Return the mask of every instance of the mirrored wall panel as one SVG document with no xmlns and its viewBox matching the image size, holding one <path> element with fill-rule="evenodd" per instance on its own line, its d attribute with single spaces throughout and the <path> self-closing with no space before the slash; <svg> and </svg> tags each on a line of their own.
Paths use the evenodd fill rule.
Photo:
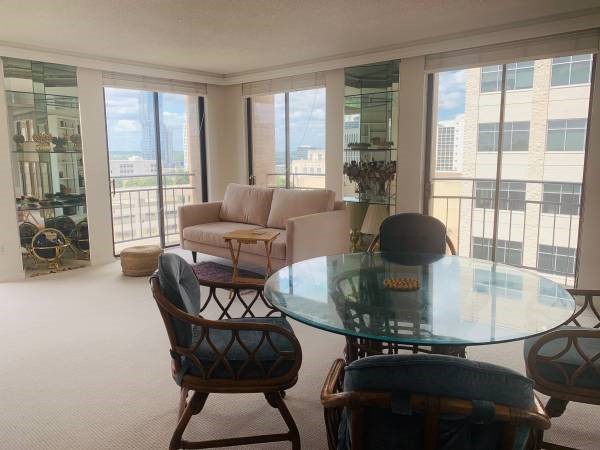
<svg viewBox="0 0 600 450">
<path fill-rule="evenodd" d="M 23 264 L 28 275 L 44 274 L 88 265 L 90 251 L 86 207 L 86 198 L 76 72 L 76 67 L 2 57 L 6 95 L 13 176 Z"/>
</svg>

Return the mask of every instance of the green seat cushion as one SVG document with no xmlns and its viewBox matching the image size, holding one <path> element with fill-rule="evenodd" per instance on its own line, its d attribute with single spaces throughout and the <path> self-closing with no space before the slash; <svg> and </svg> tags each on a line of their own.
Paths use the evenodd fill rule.
<svg viewBox="0 0 600 450">
<path fill-rule="evenodd" d="M 527 409 L 534 405 L 533 382 L 515 371 L 498 366 L 449 356 L 419 354 L 415 355 L 392 355 L 376 356 L 360 359 L 350 364 L 345 370 L 344 390 L 381 390 L 392 392 L 392 409 L 366 407 L 363 445 L 368 449 L 422 449 L 425 430 L 423 414 L 411 410 L 407 405 L 409 393 L 462 398 L 475 401 L 476 413 L 468 417 L 455 414 L 443 414 L 440 419 L 437 448 L 449 450 L 466 450 L 498 448 L 501 442 L 502 424 L 493 421 L 493 408 L 495 403 Z M 340 424 L 338 449 L 352 449 L 349 430 L 353 427 L 345 410 Z M 518 429 L 514 449 L 524 449 L 531 430 L 529 426 L 522 426 Z"/>
<path fill-rule="evenodd" d="M 277 333 L 270 333 L 270 340 L 263 336 L 263 332 L 256 330 L 246 330 L 238 332 L 239 338 L 235 338 L 232 330 L 214 329 L 194 327 L 194 342 L 203 339 L 194 353 L 202 368 L 188 360 L 183 363 L 185 373 L 205 378 L 218 379 L 229 379 L 233 378 L 244 379 L 262 379 L 282 376 L 290 370 L 294 364 L 293 360 L 283 358 L 278 352 L 289 352 L 293 351 L 292 343 L 285 337 Z M 292 328 L 285 318 L 279 317 L 269 317 L 267 318 L 247 318 L 222 320 L 222 322 L 251 323 L 265 323 L 277 326 L 293 333 Z M 226 354 L 226 362 L 218 359 L 221 352 Z M 253 359 L 248 358 L 250 353 L 256 353 Z M 207 335 L 202 336 L 203 329 L 207 331 Z"/>
<path fill-rule="evenodd" d="M 563 385 L 569 385 L 572 377 L 577 370 L 584 364 L 585 360 L 579 353 L 573 344 L 568 351 L 555 360 L 549 362 L 536 358 L 535 364 L 538 371 L 542 377 L 551 382 Z M 600 360 L 596 360 L 593 364 L 593 366 L 589 366 L 578 375 L 574 380 L 573 387 L 592 389 L 600 390 Z M 568 344 L 568 338 L 560 338 L 551 341 L 542 346 L 538 352 L 541 356 L 549 357 L 558 354 L 565 349 Z M 600 353 L 600 339 L 594 338 L 578 338 L 578 344 L 582 351 L 590 358 Z M 526 360 L 533 345 L 541 337 L 534 337 L 526 340 L 524 344 L 524 356 Z M 563 326 L 558 330 L 571 330 L 592 329 L 573 326 Z"/>
</svg>

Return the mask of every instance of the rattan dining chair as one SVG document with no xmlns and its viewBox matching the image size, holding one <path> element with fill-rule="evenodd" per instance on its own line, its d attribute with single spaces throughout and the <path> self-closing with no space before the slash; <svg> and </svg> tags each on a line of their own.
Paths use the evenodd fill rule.
<svg viewBox="0 0 600 450">
<path fill-rule="evenodd" d="M 379 232 L 369 246 L 367 252 L 373 252 L 379 244 L 379 251 L 392 253 L 444 255 L 448 249 L 451 255 L 456 255 L 456 248 L 448 235 L 445 225 L 435 217 L 417 213 L 403 213 L 389 216 L 381 223 Z M 359 338 L 347 338 L 347 361 L 360 357 L 382 353 L 396 353 L 401 350 L 409 350 L 414 353 L 421 352 L 447 352 L 452 355 L 466 357 L 466 350 L 464 346 L 427 349 L 416 345 L 405 345 L 377 342 Z"/>
<path fill-rule="evenodd" d="M 384 252 L 415 253 L 446 254 L 446 246 L 452 255 L 456 255 L 456 249 L 452 241 L 448 236 L 446 227 L 441 221 L 434 217 L 417 213 L 403 213 L 389 216 L 381 223 L 379 233 L 373 240 L 369 246 L 368 251 L 374 251 L 378 243 L 380 250 Z"/>
<path fill-rule="evenodd" d="M 179 256 L 168 252 L 159 257 L 158 269 L 150 279 L 152 292 L 164 322 L 170 343 L 172 375 L 175 381 L 180 387 L 180 397 L 178 423 L 170 441 L 169 449 L 190 448 L 208 448 L 282 441 L 291 441 L 293 450 L 300 449 L 300 438 L 296 424 L 283 399 L 285 391 L 296 384 L 302 359 L 302 351 L 299 343 L 287 321 L 282 317 L 248 317 L 240 319 L 208 320 L 200 315 L 200 288 L 191 267 Z M 289 429 L 286 433 L 259 435 L 193 442 L 182 439 L 182 435 L 192 416 L 200 413 L 210 393 L 263 393 L 269 405 L 278 410 Z"/>
<path fill-rule="evenodd" d="M 449 356 L 419 354 L 374 356 L 358 360 L 347 366 L 342 359 L 336 360 L 326 378 L 321 394 L 329 450 L 395 450 L 440 449 L 451 450 L 468 449 L 475 450 L 504 449 L 519 450 L 540 449 L 544 430 L 550 428 L 550 421 L 534 394 L 532 381 L 510 369 Z"/>
<path fill-rule="evenodd" d="M 570 294 L 581 301 L 581 306 L 573 316 L 567 325 L 539 337 L 529 339 L 525 341 L 524 354 L 528 376 L 535 381 L 535 389 L 550 397 L 545 408 L 550 417 L 558 417 L 563 414 L 569 402 L 576 402 L 600 405 L 600 290 L 569 289 Z M 544 448 L 553 449 L 572 449 L 572 448 L 544 442 Z"/>
</svg>

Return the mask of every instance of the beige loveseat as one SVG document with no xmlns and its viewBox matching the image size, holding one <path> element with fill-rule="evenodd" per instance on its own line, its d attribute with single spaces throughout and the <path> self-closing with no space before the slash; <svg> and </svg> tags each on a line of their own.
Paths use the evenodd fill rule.
<svg viewBox="0 0 600 450">
<path fill-rule="evenodd" d="M 349 218 L 343 202 L 336 202 L 334 192 L 329 190 L 305 190 L 273 189 L 234 184 L 229 184 L 223 201 L 183 206 L 179 208 L 179 225 L 181 248 L 192 251 L 195 261 L 197 252 L 230 259 L 229 249 L 222 237 L 225 233 L 239 229 L 254 229 L 259 228 L 276 229 L 281 232 L 273 243 L 271 256 L 273 269 L 276 270 L 292 263 L 314 257 L 347 252 L 349 248 Z M 265 245 L 261 243 L 254 245 L 241 245 L 240 262 L 255 265 L 265 266 Z"/>
</svg>

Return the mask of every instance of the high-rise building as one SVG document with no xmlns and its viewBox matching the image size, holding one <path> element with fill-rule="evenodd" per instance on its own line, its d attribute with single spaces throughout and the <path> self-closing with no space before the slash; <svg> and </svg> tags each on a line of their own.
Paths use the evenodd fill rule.
<svg viewBox="0 0 600 450">
<path fill-rule="evenodd" d="M 152 160 L 156 160 L 155 132 L 154 127 L 154 104 L 152 96 L 143 91 L 138 91 L 139 113 L 139 119 L 142 133 L 140 146 L 143 159 Z"/>
<path fill-rule="evenodd" d="M 533 269 L 571 285 L 574 281 L 584 161 L 584 154 L 590 93 L 591 55 L 577 55 L 566 57 L 507 64 L 506 71 L 502 140 L 500 134 L 502 65 L 466 69 L 452 79 L 465 79 L 451 94 L 456 98 L 464 98 L 464 108 L 454 106 L 456 113 L 453 119 L 437 121 L 435 144 L 436 151 L 433 204 L 433 213 L 445 222 L 462 255 L 491 259 L 495 224 L 495 210 L 498 209 L 496 261 Z M 500 173 L 499 199 L 496 203 L 496 181 Z M 447 96 L 450 82 L 441 90 Z M 502 157 L 498 159 L 498 148 L 501 141 Z"/>
</svg>

